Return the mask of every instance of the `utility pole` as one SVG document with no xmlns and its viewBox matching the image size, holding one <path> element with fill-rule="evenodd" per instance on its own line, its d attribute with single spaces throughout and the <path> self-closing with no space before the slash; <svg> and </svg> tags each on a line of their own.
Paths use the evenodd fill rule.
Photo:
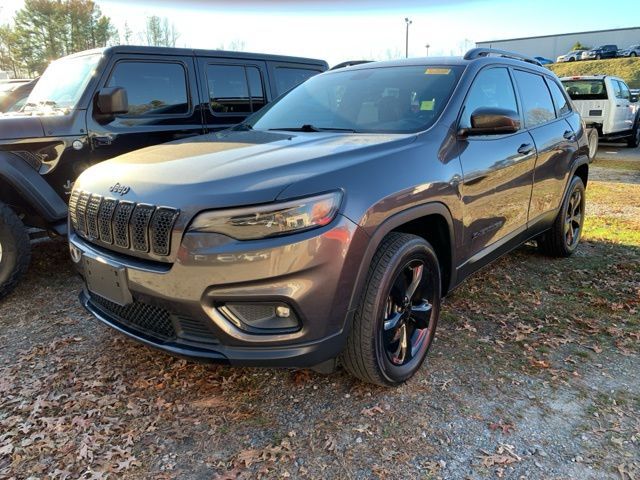
<svg viewBox="0 0 640 480">
<path fill-rule="evenodd" d="M 426 49 L 426 54 L 428 57 L 429 53 L 430 44 L 427 44 L 425 45 Z"/>
<path fill-rule="evenodd" d="M 405 20 L 406 26 L 406 58 L 408 58 L 408 53 L 409 35 L 409 27 L 412 23 L 412 21 L 408 18 L 406 16 Z"/>
</svg>

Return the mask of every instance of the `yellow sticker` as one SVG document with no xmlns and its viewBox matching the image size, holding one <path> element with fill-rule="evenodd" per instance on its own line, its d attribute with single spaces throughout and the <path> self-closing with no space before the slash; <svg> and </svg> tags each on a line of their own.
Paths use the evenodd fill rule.
<svg viewBox="0 0 640 480">
<path fill-rule="evenodd" d="M 448 75 L 451 71 L 451 69 L 443 68 L 427 68 L 425 72 L 425 74 L 438 75 Z"/>
<path fill-rule="evenodd" d="M 422 101 L 420 105 L 420 110 L 425 110 L 429 111 L 434 109 L 435 101 L 435 99 L 427 101 Z"/>
</svg>

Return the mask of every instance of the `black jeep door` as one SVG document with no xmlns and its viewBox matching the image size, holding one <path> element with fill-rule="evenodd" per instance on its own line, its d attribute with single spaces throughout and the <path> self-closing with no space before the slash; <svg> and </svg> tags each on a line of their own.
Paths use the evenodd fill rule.
<svg viewBox="0 0 640 480">
<path fill-rule="evenodd" d="M 137 149 L 203 133 L 202 119 L 197 89 L 194 58 L 189 56 L 131 55 L 115 55 L 102 78 L 99 87 L 123 87 L 127 92 L 129 107 L 128 113 L 109 116 L 102 115 L 97 109 L 95 98 L 87 113 L 87 129 L 91 147 L 91 164 Z"/>
<path fill-rule="evenodd" d="M 460 140 L 460 159 L 463 172 L 463 183 L 461 189 L 463 204 L 464 243 L 463 247 L 469 260 L 461 267 L 464 274 L 469 274 L 493 258 L 492 252 L 499 253 L 502 247 L 508 247 L 509 241 L 525 231 L 536 155 L 534 143 L 529 133 L 523 128 L 518 132 L 507 134 L 470 136 Z M 486 107 L 499 108 L 521 112 L 514 90 L 509 69 L 502 67 L 489 67 L 481 71 L 477 76 L 467 95 L 459 123 L 460 128 L 470 128 L 470 116 L 476 109 Z"/>
</svg>

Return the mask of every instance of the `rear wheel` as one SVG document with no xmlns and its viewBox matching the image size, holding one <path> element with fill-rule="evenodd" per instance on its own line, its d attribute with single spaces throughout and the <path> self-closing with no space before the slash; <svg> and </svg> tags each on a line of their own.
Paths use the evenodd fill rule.
<svg viewBox="0 0 640 480">
<path fill-rule="evenodd" d="M 16 285 L 27 269 L 30 261 L 30 244 L 29 237 L 21 220 L 10 207 L 0 202 L 0 299 L 6 296 Z"/>
<path fill-rule="evenodd" d="M 391 233 L 383 240 L 370 265 L 365 291 L 355 315 L 353 324 L 341 362 L 351 374 L 366 382 L 386 386 L 398 385 L 412 377 L 423 363 L 434 337 L 440 310 L 441 281 L 439 264 L 435 252 L 429 243 L 417 236 L 399 233 Z"/>
<path fill-rule="evenodd" d="M 588 152 L 589 160 L 592 161 L 594 160 L 597 154 L 599 143 L 598 131 L 593 128 L 587 130 Z"/>
<path fill-rule="evenodd" d="M 555 220 L 551 229 L 540 236 L 537 241 L 540 249 L 545 254 L 556 257 L 568 257 L 575 251 L 579 243 L 581 236 L 584 222 L 585 212 L 585 189 L 582 178 L 575 176 L 572 180 L 566 197 Z"/>
</svg>

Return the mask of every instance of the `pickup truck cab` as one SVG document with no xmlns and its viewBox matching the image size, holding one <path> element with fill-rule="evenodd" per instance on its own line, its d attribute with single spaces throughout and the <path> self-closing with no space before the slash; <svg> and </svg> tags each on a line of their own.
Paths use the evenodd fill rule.
<svg viewBox="0 0 640 480">
<path fill-rule="evenodd" d="M 247 116 L 310 77 L 327 70 L 328 64 L 323 60 L 249 53 L 152 47 L 118 46 L 82 52 L 52 62 L 43 74 L 19 112 L 0 116 L 0 299 L 12 288 L 29 265 L 30 243 L 26 228 L 35 227 L 59 235 L 66 235 L 68 199 L 75 180 L 85 169 L 94 164 L 140 148 L 223 129 L 243 121 Z"/>
<path fill-rule="evenodd" d="M 587 125 L 596 129 L 601 139 L 615 141 L 625 139 L 629 147 L 636 148 L 640 142 L 640 136 L 638 100 L 637 95 L 632 95 L 626 83 L 621 78 L 605 75 L 595 76 L 577 76 L 560 78 L 562 83 L 577 110 L 581 115 Z"/>
</svg>

